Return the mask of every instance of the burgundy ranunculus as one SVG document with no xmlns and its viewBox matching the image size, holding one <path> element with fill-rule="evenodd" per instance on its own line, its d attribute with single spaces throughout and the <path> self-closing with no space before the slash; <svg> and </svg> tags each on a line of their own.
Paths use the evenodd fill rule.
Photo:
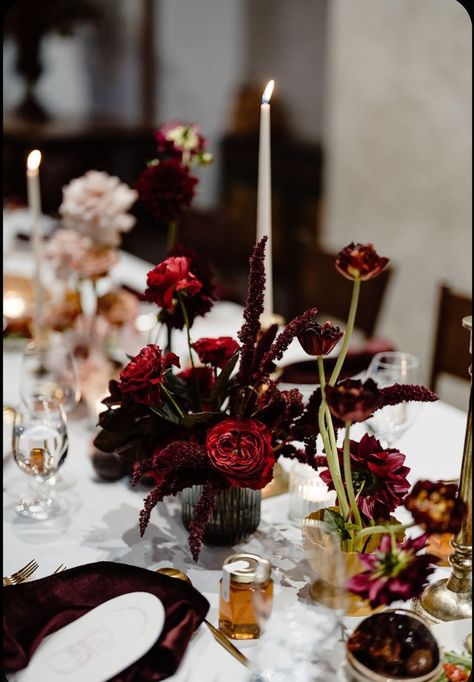
<svg viewBox="0 0 474 682">
<path fill-rule="evenodd" d="M 170 257 L 166 259 L 149 272 L 147 276 L 147 288 L 144 294 L 145 299 L 154 303 L 172 313 L 177 306 L 176 294 L 180 292 L 187 295 L 195 295 L 201 290 L 202 284 L 190 270 L 190 260 L 182 255 L 178 257 Z"/>
<path fill-rule="evenodd" d="M 353 576 L 348 582 L 347 587 L 351 592 L 369 600 L 372 609 L 382 605 L 388 605 L 397 600 L 407 600 L 420 595 L 426 584 L 428 576 L 435 570 L 433 565 L 439 561 L 437 557 L 428 553 L 417 554 L 426 547 L 427 533 L 415 539 L 409 539 L 402 543 L 397 542 L 394 550 L 390 535 L 383 535 L 377 550 L 373 553 L 359 555 L 359 559 L 369 569 Z"/>
<path fill-rule="evenodd" d="M 202 338 L 192 344 L 192 348 L 196 351 L 201 362 L 210 364 L 214 367 L 222 369 L 226 365 L 229 360 L 241 346 L 231 337 L 219 337 L 217 338 Z"/>
<path fill-rule="evenodd" d="M 306 327 L 298 334 L 298 340 L 306 353 L 312 356 L 323 356 L 327 355 L 331 352 L 342 337 L 344 333 L 339 328 L 328 321 L 321 325 L 314 321 L 310 321 Z"/>
<path fill-rule="evenodd" d="M 385 268 L 389 261 L 388 258 L 379 256 L 375 250 L 372 244 L 363 244 L 351 242 L 350 244 L 340 251 L 336 259 L 335 265 L 337 270 L 346 278 L 351 280 L 355 280 L 359 279 L 365 281 L 374 278 Z"/>
<path fill-rule="evenodd" d="M 259 421 L 251 419 L 233 419 L 229 418 L 222 421 L 210 429 L 207 435 L 206 446 L 211 465 L 224 476 L 232 485 L 257 489 L 261 489 L 271 480 L 275 458 L 271 440 L 271 434 L 267 427 Z"/>
<path fill-rule="evenodd" d="M 360 380 L 346 379 L 333 386 L 326 386 L 325 391 L 325 395 L 328 406 L 332 414 L 337 418 L 344 422 L 361 422 L 367 419 L 377 409 L 381 406 L 382 402 L 379 390 L 376 384 L 372 379 L 367 379 L 363 384 Z"/>
<path fill-rule="evenodd" d="M 190 390 L 193 390 L 195 378 L 197 381 L 201 398 L 206 399 L 209 395 L 215 384 L 215 378 L 212 369 L 208 367 L 198 367 L 194 368 L 190 367 L 180 372 L 177 376 L 183 380 L 190 383 Z"/>
<path fill-rule="evenodd" d="M 142 349 L 128 364 L 120 373 L 120 379 L 118 388 L 126 401 L 126 399 L 149 405 L 162 404 L 161 388 L 165 370 L 172 365 L 179 367 L 179 359 L 173 352 L 163 355 L 160 347 L 154 344 L 149 344 Z"/>
<path fill-rule="evenodd" d="M 449 533 L 456 534 L 460 531 L 463 520 L 467 512 L 467 506 L 458 495 L 458 486 L 442 481 L 432 482 L 428 480 L 419 480 L 404 500 L 404 505 L 411 513 L 415 522 L 429 533 Z"/>
<path fill-rule="evenodd" d="M 367 520 L 388 519 L 391 513 L 398 507 L 403 504 L 404 498 L 410 487 L 407 476 L 411 470 L 404 465 L 406 456 L 393 448 L 384 449 L 375 437 L 365 434 L 359 442 L 350 440 L 350 461 L 354 491 L 357 498 L 359 510 Z M 322 480 L 333 490 L 334 486 L 329 469 L 320 472 Z M 318 457 L 318 465 L 326 465 L 326 458 Z M 341 463 L 343 459 L 342 449 L 338 449 L 338 456 Z"/>
<path fill-rule="evenodd" d="M 177 219 L 183 210 L 189 207 L 195 194 L 194 188 L 198 181 L 196 177 L 190 175 L 189 170 L 178 158 L 168 158 L 150 165 L 144 169 L 137 180 L 135 188 L 138 192 L 140 199 L 147 207 L 156 220 L 168 223 Z"/>
</svg>

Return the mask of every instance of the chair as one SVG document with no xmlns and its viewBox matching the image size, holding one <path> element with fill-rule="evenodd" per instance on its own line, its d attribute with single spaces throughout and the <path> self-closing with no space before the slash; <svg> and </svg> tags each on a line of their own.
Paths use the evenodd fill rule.
<svg viewBox="0 0 474 682">
<path fill-rule="evenodd" d="M 471 363 L 471 359 L 469 351 L 469 333 L 462 325 L 462 318 L 472 314 L 472 296 L 455 292 L 443 283 L 439 290 L 438 309 L 433 356 L 429 385 L 432 390 L 436 390 L 437 385 L 440 375 L 446 373 L 462 379 L 469 380 L 468 368 Z"/>
<path fill-rule="evenodd" d="M 309 247 L 301 269 L 300 286 L 301 311 L 314 305 L 319 308 L 319 318 L 346 321 L 349 310 L 352 291 L 352 283 L 341 276 L 335 268 L 336 253 L 326 251 L 317 246 Z M 364 283 L 361 289 L 358 309 L 355 324 L 357 329 L 367 338 L 373 337 L 386 290 L 394 268 L 390 265 L 375 278 Z"/>
</svg>

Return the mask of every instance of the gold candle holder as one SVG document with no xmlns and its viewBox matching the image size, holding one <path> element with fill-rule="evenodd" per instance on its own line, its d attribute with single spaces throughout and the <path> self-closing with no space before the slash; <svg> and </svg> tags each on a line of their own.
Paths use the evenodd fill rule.
<svg viewBox="0 0 474 682">
<path fill-rule="evenodd" d="M 426 588 L 418 600 L 414 600 L 414 609 L 433 622 L 449 621 L 472 617 L 472 361 L 468 371 L 471 377 L 471 386 L 469 402 L 467 423 L 459 488 L 459 494 L 467 506 L 468 511 L 460 531 L 452 541 L 453 551 L 449 557 L 449 563 L 453 569 L 450 577 L 433 583 Z M 472 316 L 463 318 L 463 326 L 470 330 L 470 351 L 472 356 Z"/>
</svg>

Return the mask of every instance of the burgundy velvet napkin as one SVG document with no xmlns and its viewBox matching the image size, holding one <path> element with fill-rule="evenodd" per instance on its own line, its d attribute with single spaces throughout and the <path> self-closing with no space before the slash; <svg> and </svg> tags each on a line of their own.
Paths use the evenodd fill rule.
<svg viewBox="0 0 474 682">
<path fill-rule="evenodd" d="M 396 349 L 389 341 L 382 339 L 370 339 L 364 343 L 361 348 L 353 349 L 349 349 L 342 369 L 340 375 L 340 379 L 346 378 L 354 376 L 367 369 L 374 355 L 380 352 L 388 352 Z M 284 367 L 278 381 L 282 383 L 307 384 L 314 384 L 319 383 L 315 358 L 294 363 Z M 331 357 L 324 360 L 325 372 L 328 375 L 333 369 L 338 357 Z"/>
<path fill-rule="evenodd" d="M 134 566 L 109 562 L 99 562 L 74 568 L 38 580 L 3 588 L 3 666 L 6 671 L 15 671 L 26 667 L 34 652 L 44 637 L 75 620 L 103 602 L 123 594 L 136 591 L 150 592 L 161 600 L 165 609 L 166 619 L 163 631 L 154 646 L 139 660 L 110 680 L 115 682 L 150 681 L 162 680 L 172 675 L 177 669 L 192 635 L 205 617 L 209 608 L 209 602 L 190 585 L 177 579 Z"/>
</svg>

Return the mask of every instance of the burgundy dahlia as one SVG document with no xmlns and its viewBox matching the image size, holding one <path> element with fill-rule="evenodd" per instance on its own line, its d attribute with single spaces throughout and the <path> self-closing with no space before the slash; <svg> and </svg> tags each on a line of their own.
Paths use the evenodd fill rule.
<svg viewBox="0 0 474 682">
<path fill-rule="evenodd" d="M 189 207 L 195 194 L 195 189 L 198 179 L 190 175 L 188 168 L 182 164 L 179 158 L 168 158 L 152 164 L 142 171 L 136 183 L 136 188 L 140 199 L 146 206 L 156 220 L 168 223 L 177 219 L 183 210 Z"/>
<path fill-rule="evenodd" d="M 336 259 L 335 265 L 337 270 L 346 278 L 352 280 L 360 280 L 365 281 L 376 277 L 385 268 L 389 261 L 388 258 L 379 256 L 375 250 L 372 244 L 363 244 L 351 242 L 350 244 L 340 251 Z"/>
<path fill-rule="evenodd" d="M 439 561 L 437 557 L 428 553 L 418 554 L 425 548 L 428 535 L 424 534 L 415 539 L 408 539 L 404 542 L 392 542 L 390 535 L 383 535 L 378 548 L 374 553 L 358 555 L 360 560 L 368 569 L 354 576 L 348 581 L 347 587 L 350 591 L 368 600 L 373 609 L 381 605 L 388 605 L 397 600 L 406 600 L 419 596 L 426 584 L 428 576 L 435 570 L 433 565 Z"/>
<path fill-rule="evenodd" d="M 121 372 L 118 388 L 124 400 L 129 399 L 136 402 L 148 405 L 158 405 L 162 403 L 161 386 L 164 379 L 165 370 L 174 365 L 179 367 L 179 359 L 173 352 L 163 355 L 160 347 L 154 344 L 149 344 L 142 349 L 126 366 Z"/>
<path fill-rule="evenodd" d="M 214 367 L 222 369 L 226 365 L 229 360 L 241 346 L 231 337 L 219 337 L 217 338 L 202 338 L 192 344 L 192 348 L 196 351 L 201 362 L 210 364 Z"/>
<path fill-rule="evenodd" d="M 326 386 L 325 391 L 325 395 L 328 406 L 332 414 L 337 418 L 344 422 L 361 422 L 367 419 L 377 409 L 381 406 L 381 400 L 380 393 L 375 382 L 371 379 L 367 379 L 363 384 L 360 380 L 346 379 L 333 386 Z"/>
<path fill-rule="evenodd" d="M 190 260 L 183 256 L 178 257 L 170 257 L 166 259 L 149 272 L 147 276 L 147 288 L 144 294 L 145 299 L 154 303 L 172 313 L 178 305 L 177 294 L 192 296 L 200 292 L 202 288 L 202 284 L 193 273 L 190 268 Z"/>
<path fill-rule="evenodd" d="M 396 449 L 392 448 L 384 449 L 375 437 L 365 434 L 359 442 L 350 440 L 350 459 L 354 491 L 358 501 L 358 506 L 360 511 L 367 520 L 388 519 L 391 513 L 401 505 L 410 487 L 407 476 L 411 470 L 404 465 L 406 457 Z M 328 468 L 321 473 L 321 477 L 330 489 L 334 489 L 332 478 Z M 326 463 L 325 458 L 318 457 L 318 462 L 321 466 Z M 342 452 L 339 448 L 338 454 L 341 464 L 343 457 Z"/>
<path fill-rule="evenodd" d="M 417 482 L 404 501 L 404 505 L 411 513 L 415 522 L 429 533 L 449 533 L 456 534 L 460 531 L 463 520 L 467 512 L 467 506 L 458 495 L 458 485 L 447 483 L 442 481 L 432 482 L 428 480 L 422 480 Z"/>
<path fill-rule="evenodd" d="M 298 340 L 306 353 L 312 356 L 323 356 L 327 355 L 331 352 L 342 337 L 344 333 L 339 328 L 328 321 L 321 325 L 314 321 L 310 321 L 303 330 L 298 333 Z"/>
</svg>

